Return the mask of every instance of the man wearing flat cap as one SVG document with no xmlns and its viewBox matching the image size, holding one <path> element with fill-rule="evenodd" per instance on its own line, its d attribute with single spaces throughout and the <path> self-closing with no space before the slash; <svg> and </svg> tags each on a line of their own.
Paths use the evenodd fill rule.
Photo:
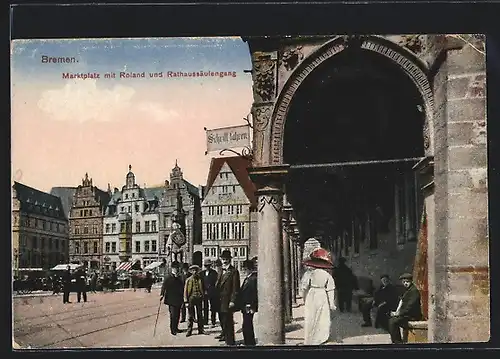
<svg viewBox="0 0 500 359">
<path fill-rule="evenodd" d="M 217 307 L 216 304 L 216 292 L 215 287 L 217 280 L 218 275 L 216 271 L 210 267 L 212 266 L 212 260 L 208 259 L 208 258 L 204 260 L 204 265 L 205 269 L 200 274 L 201 279 L 203 280 L 204 288 L 203 313 L 203 321 L 205 325 L 208 325 L 208 314 L 210 309 L 212 327 L 215 327 Z"/>
<path fill-rule="evenodd" d="M 413 283 L 412 275 L 408 273 L 405 273 L 399 277 L 405 289 L 404 293 L 401 295 L 398 307 L 396 311 L 390 312 L 390 318 L 388 324 L 392 343 L 399 344 L 404 343 L 401 337 L 400 328 L 408 329 L 408 321 L 417 321 L 422 319 L 421 304 L 421 300 L 419 291 Z"/>
<path fill-rule="evenodd" d="M 200 267 L 197 265 L 191 265 L 189 268 L 191 275 L 187 278 L 184 289 L 184 302 L 188 312 L 188 328 L 186 336 L 188 337 L 192 335 L 193 325 L 195 318 L 195 314 L 198 319 L 198 334 L 204 334 L 204 324 L 202 318 L 202 306 L 204 294 L 204 288 L 202 279 L 199 275 Z"/>
<path fill-rule="evenodd" d="M 222 271 L 217 280 L 216 287 L 219 294 L 220 306 L 220 318 L 222 330 L 222 334 L 217 338 L 221 341 L 225 341 L 227 345 L 235 345 L 235 335 L 233 314 L 236 309 L 235 306 L 238 292 L 240 288 L 240 276 L 238 270 L 231 265 L 231 252 L 228 250 L 224 250 L 220 256 L 222 263 Z"/>
</svg>

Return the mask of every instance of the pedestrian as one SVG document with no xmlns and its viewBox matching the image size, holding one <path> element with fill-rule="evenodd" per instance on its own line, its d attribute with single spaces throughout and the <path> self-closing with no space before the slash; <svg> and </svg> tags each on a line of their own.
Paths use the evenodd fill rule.
<svg viewBox="0 0 500 359">
<path fill-rule="evenodd" d="M 191 265 L 189 268 L 191 275 L 186 281 L 184 289 L 184 303 L 188 311 L 188 328 L 186 336 L 188 337 L 192 335 L 193 326 L 195 315 L 198 319 L 198 334 L 204 334 L 204 327 L 202 311 L 202 306 L 204 298 L 204 288 L 203 281 L 199 275 L 200 267 L 197 265 Z"/>
<path fill-rule="evenodd" d="M 147 271 L 146 274 L 145 284 L 146 290 L 149 293 L 151 293 L 151 290 L 153 282 L 152 273 L 149 271 Z"/>
<path fill-rule="evenodd" d="M 216 319 L 216 315 L 217 309 L 215 304 L 216 298 L 216 292 L 215 287 L 217 280 L 218 275 L 216 271 L 211 268 L 212 262 L 210 259 L 205 259 L 204 263 L 205 269 L 201 273 L 201 277 L 203 281 L 204 287 L 203 312 L 203 324 L 208 326 L 208 314 L 210 309 L 210 316 L 212 327 L 215 327 Z"/>
<path fill-rule="evenodd" d="M 389 275 L 385 274 L 380 277 L 381 285 L 375 292 L 372 300 L 364 301 L 361 306 L 361 310 L 364 322 L 361 327 L 368 327 L 372 326 L 371 317 L 371 309 L 376 308 L 375 319 L 375 328 L 382 328 L 388 331 L 388 320 L 391 311 L 395 311 L 397 309 L 398 301 L 398 294 L 396 288 L 392 285 Z"/>
<path fill-rule="evenodd" d="M 83 301 L 87 303 L 87 286 L 86 275 L 85 271 L 83 267 L 80 267 L 76 270 L 75 275 L 76 282 L 77 296 L 77 300 L 80 304 L 83 294 Z"/>
<path fill-rule="evenodd" d="M 60 281 L 61 281 L 58 275 L 54 274 L 53 274 L 51 278 L 53 293 L 51 294 L 58 294 L 60 291 Z"/>
<path fill-rule="evenodd" d="M 301 280 L 301 287 L 305 304 L 304 315 L 304 344 L 309 345 L 319 345 L 327 342 L 331 336 L 332 314 L 337 308 L 335 302 L 335 281 L 328 271 L 333 267 L 331 255 L 328 251 L 322 248 L 317 248 L 310 253 L 310 258 L 302 263 L 309 268 L 304 274 Z"/>
<path fill-rule="evenodd" d="M 113 267 L 110 277 L 109 287 L 112 292 L 114 292 L 116 287 L 116 285 L 118 281 L 118 277 L 117 272 L 115 267 Z"/>
<path fill-rule="evenodd" d="M 181 273 L 181 278 L 183 282 L 183 288 L 185 284 L 187 279 L 190 275 L 189 270 L 189 265 L 188 263 L 184 263 L 182 264 Z M 183 301 L 181 309 L 181 317 L 180 322 L 182 323 L 186 322 L 186 307 Z"/>
<path fill-rule="evenodd" d="M 179 272 L 179 263 L 175 261 L 171 263 L 171 272 L 165 276 L 160 293 L 160 301 L 164 300 L 164 304 L 169 306 L 170 330 L 172 335 L 177 335 L 177 333 L 181 332 L 178 327 L 180 316 L 181 307 L 183 303 L 184 288 L 182 279 Z"/>
<path fill-rule="evenodd" d="M 70 266 L 68 265 L 62 276 L 63 294 L 63 302 L 64 304 L 69 303 L 71 303 L 69 299 L 70 299 L 71 284 L 72 276 Z"/>
<path fill-rule="evenodd" d="M 235 345 L 234 316 L 235 304 L 240 286 L 240 276 L 238 271 L 231 263 L 232 256 L 229 250 L 224 250 L 221 255 L 222 267 L 222 272 L 219 276 L 216 285 L 220 298 L 220 318 L 222 329 L 222 334 L 217 338 L 221 341 L 225 341 L 227 345 Z"/>
<path fill-rule="evenodd" d="M 346 259 L 340 256 L 338 266 L 334 268 L 333 275 L 337 289 L 338 297 L 338 301 L 340 313 L 345 311 L 351 312 L 352 308 L 352 296 L 353 290 L 357 289 L 357 279 L 350 268 L 346 264 Z"/>
<path fill-rule="evenodd" d="M 91 276 L 90 284 L 90 288 L 92 293 L 96 293 L 97 287 L 98 274 L 97 271 L 94 271 Z"/>
<path fill-rule="evenodd" d="M 398 307 L 395 311 L 390 312 L 390 317 L 388 323 L 389 331 L 392 343 L 399 344 L 404 343 L 401 337 L 400 328 L 408 330 L 408 321 L 418 321 L 422 319 L 421 302 L 421 296 L 419 291 L 413 283 L 412 274 L 406 273 L 400 276 L 400 279 L 406 291 L 401 295 Z"/>
<path fill-rule="evenodd" d="M 242 264 L 242 273 L 245 278 L 238 293 L 237 306 L 241 311 L 243 320 L 242 329 L 244 340 L 244 344 L 247 346 L 255 346 L 256 342 L 253 321 L 254 315 L 258 310 L 258 298 L 257 275 L 254 261 L 250 260 L 245 260 Z"/>
<path fill-rule="evenodd" d="M 217 281 L 214 290 L 213 305 L 219 319 L 219 323 L 221 327 L 221 334 L 223 331 L 223 323 L 221 319 L 220 304 L 220 295 L 219 288 L 217 288 Z M 219 258 L 214 261 L 215 270 L 217 274 L 217 280 L 222 275 L 222 262 Z"/>
<path fill-rule="evenodd" d="M 133 286 L 133 291 L 136 292 L 138 284 L 138 280 L 139 280 L 137 272 L 133 271 L 132 270 L 131 276 L 132 288 Z"/>
</svg>

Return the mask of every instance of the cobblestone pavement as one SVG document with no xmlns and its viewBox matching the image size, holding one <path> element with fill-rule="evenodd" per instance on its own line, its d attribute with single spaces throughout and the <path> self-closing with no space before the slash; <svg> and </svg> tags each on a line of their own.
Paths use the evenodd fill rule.
<svg viewBox="0 0 500 359">
<path fill-rule="evenodd" d="M 197 335 L 196 324 L 192 337 L 186 337 L 183 332 L 174 337 L 169 333 L 168 308 L 159 302 L 159 290 L 154 287 L 151 294 L 141 290 L 135 292 L 128 290 L 111 293 L 88 293 L 88 303 L 76 303 L 76 294 L 72 293 L 70 299 L 72 303 L 63 305 L 61 295 L 22 297 L 13 298 L 14 312 L 14 342 L 22 348 L 44 349 L 89 347 L 96 348 L 125 347 L 178 347 L 221 346 L 225 345 L 214 338 L 220 333 L 220 326 L 205 328 L 206 335 Z M 334 320 L 337 329 L 331 344 L 381 344 L 390 342 L 388 335 L 374 328 L 360 328 L 361 318 L 360 313 L 337 313 Z M 303 341 L 303 306 L 299 304 L 294 310 L 294 320 L 286 326 L 286 345 L 301 345 Z M 235 313 L 236 344 L 242 344 L 243 340 L 241 329 L 241 314 Z M 155 337 L 153 333 L 156 317 L 159 305 L 160 312 Z M 180 323 L 180 329 L 186 331 L 187 323 Z M 258 313 L 254 321 L 258 322 Z M 256 330 L 258 337 L 258 324 Z"/>
</svg>

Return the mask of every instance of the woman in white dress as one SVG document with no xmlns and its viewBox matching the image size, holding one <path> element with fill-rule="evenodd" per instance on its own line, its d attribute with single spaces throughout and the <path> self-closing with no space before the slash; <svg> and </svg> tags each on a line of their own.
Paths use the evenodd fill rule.
<svg viewBox="0 0 500 359">
<path fill-rule="evenodd" d="M 301 287 L 305 304 L 305 345 L 319 345 L 327 342 L 331 335 L 332 312 L 337 309 L 335 302 L 335 283 L 333 278 L 327 270 L 333 268 L 333 263 L 330 252 L 322 248 L 317 248 L 311 254 L 309 259 L 302 263 L 309 268 L 304 274 L 301 283 Z"/>
</svg>

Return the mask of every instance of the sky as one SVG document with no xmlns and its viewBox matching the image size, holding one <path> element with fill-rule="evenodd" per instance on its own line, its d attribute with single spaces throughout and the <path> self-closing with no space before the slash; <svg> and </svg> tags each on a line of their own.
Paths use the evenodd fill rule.
<svg viewBox="0 0 500 359">
<path fill-rule="evenodd" d="M 95 39 L 61 40 L 14 40 L 11 46 L 11 145 L 12 179 L 46 192 L 57 186 L 79 186 L 86 172 L 98 188 L 122 187 L 130 164 L 139 185 L 150 187 L 163 184 L 177 161 L 188 181 L 197 186 L 206 184 L 211 157 L 219 154 L 205 155 L 206 145 L 205 127 L 209 129 L 243 124 L 253 102 L 251 75 L 242 71 L 252 69 L 249 48 L 239 37 L 226 38 Z M 236 72 L 234 76 L 166 77 L 169 72 Z M 74 63 L 43 62 L 44 56 L 52 58 L 63 57 L 76 58 Z M 100 78 L 63 78 L 65 73 L 100 74 Z M 145 74 L 145 78 L 120 78 L 120 72 Z M 104 78 L 105 73 L 115 73 L 116 78 Z M 164 77 L 149 77 L 161 71 Z"/>
</svg>

